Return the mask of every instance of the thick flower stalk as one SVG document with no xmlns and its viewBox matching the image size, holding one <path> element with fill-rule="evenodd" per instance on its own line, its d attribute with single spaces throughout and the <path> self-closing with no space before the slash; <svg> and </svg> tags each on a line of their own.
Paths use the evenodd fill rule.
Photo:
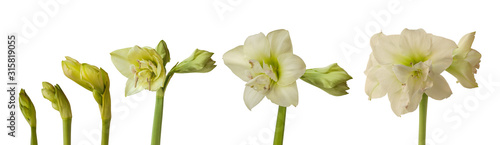
<svg viewBox="0 0 500 145">
<path fill-rule="evenodd" d="M 250 110 L 255 106 L 266 96 L 272 102 L 279 105 L 278 117 L 275 135 L 275 139 L 274 144 L 282 144 L 283 140 L 284 129 L 286 108 L 291 105 L 298 106 L 298 93 L 296 80 L 302 76 L 306 69 L 305 63 L 301 58 L 294 54 L 288 30 L 276 30 L 271 32 L 266 36 L 262 33 L 257 34 L 250 36 L 245 40 L 244 45 L 237 46 L 224 54 L 223 59 L 226 66 L 237 76 L 242 80 L 246 82 L 243 98 L 246 106 Z"/>
<path fill-rule="evenodd" d="M 110 87 L 110 83 L 109 78 L 107 72 L 102 69 L 92 65 L 84 63 L 80 63 L 76 60 L 72 58 L 67 56 L 66 60 L 62 61 L 62 68 L 65 75 L 72 80 L 81 86 L 88 90 L 92 92 L 94 98 L 98 104 L 100 111 L 102 122 L 103 123 L 101 145 L 107 145 L 109 140 L 109 132 L 111 116 L 111 106 L 110 93 L 109 89 Z"/>
<path fill-rule="evenodd" d="M 159 145 L 161 140 L 161 130 L 163 114 L 163 106 L 165 90 L 172 76 L 176 73 L 208 72 L 215 68 L 215 62 L 211 58 L 213 53 L 206 51 L 196 49 L 192 55 L 180 63 L 178 63 L 166 74 L 165 66 L 170 60 L 170 54 L 167 45 L 162 39 L 155 49 L 148 47 L 141 47 L 137 46 L 133 47 L 116 50 L 111 53 L 111 58 L 115 66 L 121 74 L 128 78 L 125 90 L 125 96 L 130 96 L 144 90 L 156 91 L 156 100 L 151 143 L 153 145 Z"/>
<path fill-rule="evenodd" d="M 458 44 L 458 48 L 453 51 L 453 64 L 445 70 L 458 79 L 458 81 L 463 87 L 468 88 L 472 88 L 479 87 L 474 76 L 479 68 L 479 66 L 481 55 L 478 51 L 471 48 L 473 42 L 475 37 L 475 32 L 470 32 L 472 33 L 467 34 L 461 38 Z"/>
<path fill-rule="evenodd" d="M 54 86 L 51 84 L 47 82 L 43 82 L 42 84 L 43 88 L 41 91 L 42 91 L 43 97 L 50 101 L 52 103 L 52 107 L 56 110 L 60 112 L 61 117 L 63 121 L 63 144 L 66 145 L 70 145 L 71 143 L 71 129 L 72 115 L 70 103 L 62 90 L 58 84 Z"/>
<path fill-rule="evenodd" d="M 323 68 L 321 68 L 307 69 L 302 77 L 300 78 L 304 81 L 319 88 L 328 93 L 335 96 L 340 96 L 348 94 L 346 90 L 350 89 L 347 85 L 347 81 L 353 78 L 343 69 L 335 63 Z"/>
<path fill-rule="evenodd" d="M 31 145 L 35 145 L 39 144 L 37 143 L 36 124 L 36 113 L 35 108 L 31 100 L 23 88 L 20 92 L 19 95 L 20 105 L 20 109 L 23 115 L 30 126 L 31 128 Z"/>
</svg>

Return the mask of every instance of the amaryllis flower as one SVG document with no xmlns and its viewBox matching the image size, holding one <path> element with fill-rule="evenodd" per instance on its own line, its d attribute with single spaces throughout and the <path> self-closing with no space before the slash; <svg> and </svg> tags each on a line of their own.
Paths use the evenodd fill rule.
<svg viewBox="0 0 500 145">
<path fill-rule="evenodd" d="M 382 33 L 375 34 L 371 39 L 371 45 L 372 51 L 365 73 L 367 76 L 365 91 L 370 99 L 383 97 L 387 93 L 389 98 L 393 112 L 398 116 L 416 110 L 421 100 L 424 93 L 430 97 L 437 100 L 441 100 L 450 96 L 452 92 L 446 80 L 440 74 L 452 64 L 453 58 L 452 53 L 457 47 L 454 41 L 441 37 L 426 33 L 423 29 L 413 30 L 404 29 L 400 35 L 385 35 Z"/>
<path fill-rule="evenodd" d="M 110 53 L 112 61 L 115 66 L 121 74 L 128 78 L 125 89 L 125 96 L 129 96 L 137 93 L 145 89 L 152 91 L 156 91 L 162 87 L 163 87 L 166 76 L 165 64 L 164 60 L 156 50 L 150 47 L 143 47 L 135 46 L 133 47 L 125 48 L 116 50 Z"/>
<path fill-rule="evenodd" d="M 457 78 L 459 83 L 463 86 L 467 88 L 472 88 L 479 87 L 474 77 L 474 73 L 475 75 L 479 66 L 481 55 L 478 51 L 471 48 L 475 35 L 475 31 L 462 37 L 458 44 L 458 48 L 453 51 L 453 62 L 450 67 L 445 70 Z"/>
<path fill-rule="evenodd" d="M 272 102 L 280 106 L 287 107 L 291 105 L 298 106 L 298 92 L 296 82 L 296 80 L 302 76 L 306 69 L 304 61 L 298 56 L 293 54 L 293 50 L 288 30 L 276 30 L 271 32 L 266 36 L 262 33 L 257 34 L 250 36 L 245 40 L 244 45 L 238 46 L 224 54 L 223 58 L 224 62 L 231 70 L 231 71 L 241 79 L 246 82 L 244 94 L 244 100 L 247 108 L 251 110 L 256 105 L 266 96 Z"/>
</svg>

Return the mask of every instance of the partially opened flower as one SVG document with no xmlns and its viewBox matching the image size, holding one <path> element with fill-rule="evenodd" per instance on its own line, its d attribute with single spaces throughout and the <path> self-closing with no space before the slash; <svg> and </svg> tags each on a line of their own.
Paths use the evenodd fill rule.
<svg viewBox="0 0 500 145">
<path fill-rule="evenodd" d="M 266 36 L 262 33 L 257 34 L 250 36 L 245 40 L 244 45 L 238 46 L 224 54 L 223 58 L 224 62 L 231 70 L 231 71 L 241 79 L 246 82 L 244 94 L 244 100 L 248 109 L 252 109 L 256 105 L 266 96 L 274 103 L 280 106 L 287 107 L 291 105 L 298 106 L 298 92 L 296 82 L 296 80 L 304 74 L 306 68 L 305 64 L 301 58 L 293 54 L 293 51 L 290 37 L 287 30 L 276 30 L 271 32 Z"/>
<path fill-rule="evenodd" d="M 347 81 L 353 78 L 343 69 L 335 63 L 323 68 L 321 68 L 307 69 L 304 74 L 301 78 L 302 80 L 323 90 L 331 95 L 338 96 L 348 94 L 346 90 L 350 89 L 347 85 L 346 81 Z"/>
<path fill-rule="evenodd" d="M 129 96 L 137 93 L 145 89 L 152 91 L 156 91 L 163 86 L 166 78 L 165 64 L 170 60 L 168 50 L 163 54 L 166 55 L 162 58 L 158 52 L 154 49 L 150 47 L 143 47 L 136 46 L 132 47 L 126 48 L 116 50 L 111 53 L 111 58 L 113 63 L 118 70 L 121 74 L 128 78 L 125 89 L 125 96 Z"/>
<path fill-rule="evenodd" d="M 471 48 L 475 36 L 475 32 L 467 34 L 461 38 L 458 44 L 458 48 L 453 51 L 453 62 L 450 67 L 445 70 L 458 79 L 457 83 L 458 82 L 463 86 L 467 88 L 472 88 L 479 87 L 474 76 L 477 72 L 479 66 L 481 55 L 478 51 Z"/>
<path fill-rule="evenodd" d="M 103 125 L 103 133 L 101 141 L 102 145 L 108 144 L 109 131 L 111 116 L 111 110 L 110 87 L 110 83 L 108 73 L 101 68 L 85 63 L 80 63 L 76 60 L 70 57 L 66 56 L 66 60 L 62 60 L 62 68 L 65 75 L 72 80 L 86 89 L 92 92 L 94 99 L 98 103 L 100 111 L 102 121 Z"/>
<path fill-rule="evenodd" d="M 452 93 L 448 84 L 441 73 L 450 66 L 453 60 L 452 53 L 457 46 L 452 40 L 430 34 L 421 29 L 415 30 L 404 29 L 400 35 L 385 35 L 381 33 L 375 34 L 371 39 L 372 52 L 365 72 L 367 76 L 365 91 L 370 98 L 378 98 L 388 94 L 389 99 L 394 113 L 398 116 L 415 110 L 418 106 L 424 93 L 434 99 L 439 100 L 449 97 Z"/>
<path fill-rule="evenodd" d="M 31 100 L 27 94 L 24 89 L 21 89 L 20 94 L 19 92 L 20 109 L 23 115 L 30 126 L 31 128 L 31 145 L 37 145 L 37 140 L 36 127 L 37 129 L 36 120 L 36 111 L 34 106 Z"/>
</svg>

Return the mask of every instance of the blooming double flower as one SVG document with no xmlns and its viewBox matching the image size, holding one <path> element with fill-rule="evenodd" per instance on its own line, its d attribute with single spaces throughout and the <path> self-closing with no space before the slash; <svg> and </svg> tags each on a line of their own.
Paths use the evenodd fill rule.
<svg viewBox="0 0 500 145">
<path fill-rule="evenodd" d="M 400 35 L 385 35 L 381 33 L 376 34 L 372 37 L 370 42 L 372 50 L 365 73 L 367 76 L 365 90 L 370 99 L 383 97 L 387 93 L 391 103 L 391 107 L 394 113 L 398 116 L 416 110 L 424 92 L 430 97 L 437 100 L 441 100 L 450 96 L 452 92 L 446 80 L 440 74 L 452 64 L 453 60 L 452 51 L 458 47 L 454 41 L 441 37 L 426 33 L 423 29 L 413 30 L 404 29 Z"/>
<path fill-rule="evenodd" d="M 241 79 L 246 82 L 244 94 L 244 100 L 247 108 L 251 110 L 256 105 L 266 96 L 272 102 L 278 105 L 285 107 L 292 105 L 298 105 L 298 92 L 296 82 L 296 80 L 302 76 L 306 69 L 304 61 L 298 56 L 293 54 L 293 50 L 288 30 L 276 30 L 271 32 L 266 36 L 262 33 L 257 34 L 250 36 L 245 40 L 244 45 L 237 46 L 224 54 L 223 58 L 225 65 L 229 67 L 231 71 Z"/>
<path fill-rule="evenodd" d="M 125 96 L 129 96 L 137 93 L 145 89 L 152 91 L 156 91 L 160 88 L 163 87 L 166 76 L 165 64 L 170 60 L 168 49 L 164 58 L 154 49 L 150 47 L 143 47 L 135 46 L 133 47 L 125 48 L 116 50 L 110 53 L 112 61 L 115 66 L 121 74 L 128 78 L 125 89 Z M 163 43 L 160 42 L 159 46 Z"/>
</svg>

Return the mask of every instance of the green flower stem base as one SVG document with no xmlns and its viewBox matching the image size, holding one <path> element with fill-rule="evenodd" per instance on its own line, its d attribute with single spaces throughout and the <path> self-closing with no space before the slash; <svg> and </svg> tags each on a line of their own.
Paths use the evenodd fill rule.
<svg viewBox="0 0 500 145">
<path fill-rule="evenodd" d="M 279 106 L 279 108 L 277 118 L 276 127 L 275 132 L 274 141 L 273 145 L 281 145 L 283 144 L 284 132 L 285 127 L 286 111 L 286 107 Z"/>
<path fill-rule="evenodd" d="M 109 139 L 109 135 L 110 123 L 110 119 L 105 119 L 103 120 L 102 121 L 102 134 L 101 145 L 108 145 Z"/>
<path fill-rule="evenodd" d="M 37 145 L 38 143 L 37 142 L 37 138 L 36 127 L 31 127 L 31 145 Z"/>
<path fill-rule="evenodd" d="M 72 118 L 66 118 L 68 119 L 63 119 L 63 145 L 71 145 L 71 126 Z"/>
<path fill-rule="evenodd" d="M 425 145 L 426 133 L 426 124 L 427 112 L 428 96 L 424 93 L 421 100 L 419 107 L 419 136 L 418 143 L 420 145 Z"/>
<path fill-rule="evenodd" d="M 155 106 L 154 119 L 152 133 L 151 145 L 160 145 L 161 137 L 162 120 L 163 116 L 163 107 L 165 90 L 170 80 L 174 73 L 175 72 L 171 70 L 167 75 L 167 77 L 164 83 L 164 87 L 160 88 L 156 93 L 156 102 Z"/>
<path fill-rule="evenodd" d="M 155 107 L 154 118 L 152 136 L 151 145 L 158 145 L 160 144 L 161 136 L 162 118 L 163 116 L 163 104 L 164 100 L 163 95 L 159 96 L 160 91 L 157 92 L 156 103 Z"/>
</svg>

